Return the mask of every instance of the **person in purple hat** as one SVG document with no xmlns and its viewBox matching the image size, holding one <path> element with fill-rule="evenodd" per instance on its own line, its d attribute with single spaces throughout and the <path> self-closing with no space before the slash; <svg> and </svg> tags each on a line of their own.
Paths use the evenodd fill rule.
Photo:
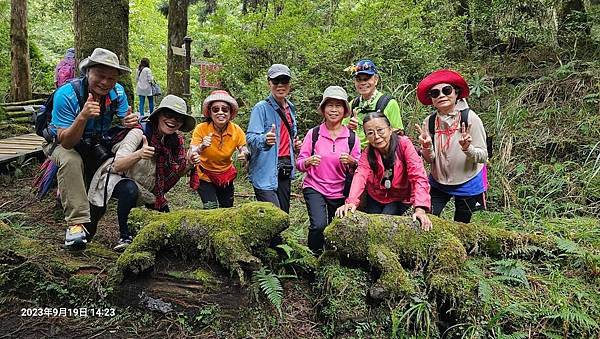
<svg viewBox="0 0 600 339">
<path fill-rule="evenodd" d="M 488 156 L 486 144 L 486 133 L 481 120 L 476 114 L 467 107 L 461 111 L 457 108 L 457 100 L 469 97 L 469 87 L 463 77 L 457 72 L 445 68 L 434 72 L 425 77 L 417 86 L 417 96 L 420 102 L 425 105 L 432 105 L 437 111 L 425 119 L 422 126 L 416 125 L 420 133 L 419 138 L 424 159 L 431 164 L 431 173 L 429 177 L 432 208 L 432 214 L 440 215 L 443 209 L 451 198 L 455 198 L 455 207 L 454 220 L 466 223 L 470 222 L 473 212 L 484 207 L 485 176 L 484 165 Z"/>
<path fill-rule="evenodd" d="M 393 130 L 398 131 L 403 130 L 403 126 L 400 109 L 397 101 L 390 96 L 382 93 L 377 88 L 380 78 L 377 67 L 370 59 L 359 60 L 356 65 L 350 68 L 354 79 L 355 87 L 359 95 L 355 99 L 351 101 L 352 116 L 344 119 L 343 124 L 349 126 L 347 127 L 356 132 L 360 140 L 362 149 L 367 146 L 368 141 L 362 127 L 364 117 L 369 113 L 379 111 L 385 114 L 390 122 Z"/>
</svg>

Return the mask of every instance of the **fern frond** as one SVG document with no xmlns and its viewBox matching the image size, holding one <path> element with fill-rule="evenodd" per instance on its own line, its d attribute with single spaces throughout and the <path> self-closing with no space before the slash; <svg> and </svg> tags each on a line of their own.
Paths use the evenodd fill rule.
<svg viewBox="0 0 600 339">
<path fill-rule="evenodd" d="M 560 317 L 565 321 L 583 330 L 590 330 L 598 328 L 598 323 L 591 317 L 581 309 L 573 308 L 562 308 L 560 311 Z"/>
<path fill-rule="evenodd" d="M 485 303 L 487 304 L 491 298 L 493 293 L 492 287 L 490 285 L 487 281 L 481 280 L 480 279 L 478 286 L 478 295 L 481 300 Z"/>
<path fill-rule="evenodd" d="M 513 249 L 510 253 L 510 256 L 521 257 L 530 257 L 537 253 L 542 253 L 545 257 L 554 258 L 555 256 L 552 252 L 544 248 L 539 247 L 534 245 L 524 245 L 526 246 L 517 247 Z"/>
<path fill-rule="evenodd" d="M 557 238 L 556 241 L 557 247 L 562 251 L 568 254 L 581 254 L 584 252 L 578 244 L 571 240 L 562 238 Z"/>
<path fill-rule="evenodd" d="M 258 285 L 263 293 L 269 301 L 276 309 L 281 317 L 283 316 L 281 308 L 282 303 L 283 299 L 283 288 L 281 284 L 280 279 L 278 275 L 265 268 L 262 268 L 258 271 L 254 272 L 253 279 L 254 283 Z"/>
<path fill-rule="evenodd" d="M 520 261 L 512 259 L 504 259 L 494 262 L 494 271 L 501 275 L 493 278 L 496 280 L 505 281 L 512 281 L 517 282 L 524 285 L 528 287 L 529 285 L 524 265 Z"/>
</svg>

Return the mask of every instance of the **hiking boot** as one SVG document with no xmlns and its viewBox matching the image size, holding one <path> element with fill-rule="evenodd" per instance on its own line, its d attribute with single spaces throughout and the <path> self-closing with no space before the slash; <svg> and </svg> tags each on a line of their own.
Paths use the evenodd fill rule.
<svg viewBox="0 0 600 339">
<path fill-rule="evenodd" d="M 88 232 L 82 224 L 75 224 L 67 228 L 65 239 L 65 246 L 69 249 L 84 249 L 86 245 L 87 241 L 86 237 Z"/>
<path fill-rule="evenodd" d="M 130 245 L 132 241 L 132 237 L 130 236 L 125 238 L 120 238 L 117 244 L 113 249 L 116 251 L 123 251 Z"/>
</svg>

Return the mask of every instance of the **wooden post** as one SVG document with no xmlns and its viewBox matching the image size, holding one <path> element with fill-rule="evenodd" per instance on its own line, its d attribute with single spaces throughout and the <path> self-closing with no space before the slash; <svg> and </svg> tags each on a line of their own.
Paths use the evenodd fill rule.
<svg viewBox="0 0 600 339">
<path fill-rule="evenodd" d="M 190 36 L 186 36 L 183 40 L 184 41 L 185 49 L 184 74 L 183 72 L 183 86 L 184 90 L 183 96 L 188 104 L 188 110 L 191 110 L 191 106 L 189 104 L 191 98 L 190 87 L 190 77 L 191 55 L 191 44 L 193 40 Z"/>
</svg>

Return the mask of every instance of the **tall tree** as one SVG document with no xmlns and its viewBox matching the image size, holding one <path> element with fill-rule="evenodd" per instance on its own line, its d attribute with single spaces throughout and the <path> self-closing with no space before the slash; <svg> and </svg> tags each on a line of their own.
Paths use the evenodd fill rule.
<svg viewBox="0 0 600 339">
<path fill-rule="evenodd" d="M 183 40 L 187 33 L 188 15 L 189 0 L 169 0 L 168 17 L 168 37 L 167 60 L 167 78 L 168 94 L 174 94 L 180 96 L 183 94 L 183 80 L 184 58 L 180 56 L 174 55 L 171 46 L 181 47 Z"/>
<path fill-rule="evenodd" d="M 117 54 L 121 63 L 125 65 L 129 65 L 129 42 L 128 38 L 129 30 L 129 4 L 128 0 L 75 0 L 74 5 L 75 47 L 78 61 L 89 56 L 95 48 L 100 47 L 110 50 Z M 123 75 L 119 81 L 125 88 L 131 106 L 133 107 L 133 89 L 131 76 Z"/>
<path fill-rule="evenodd" d="M 569 50 L 575 47 L 581 51 L 586 50 L 591 40 L 591 24 L 583 0 L 564 0 L 560 2 L 560 6 L 558 14 L 558 34 L 557 34 L 559 46 Z"/>
<path fill-rule="evenodd" d="M 10 28 L 11 46 L 11 96 L 12 100 L 19 101 L 28 100 L 32 98 L 31 74 L 28 42 L 27 19 L 27 1 L 21 0 L 11 0 L 11 23 Z"/>
</svg>

